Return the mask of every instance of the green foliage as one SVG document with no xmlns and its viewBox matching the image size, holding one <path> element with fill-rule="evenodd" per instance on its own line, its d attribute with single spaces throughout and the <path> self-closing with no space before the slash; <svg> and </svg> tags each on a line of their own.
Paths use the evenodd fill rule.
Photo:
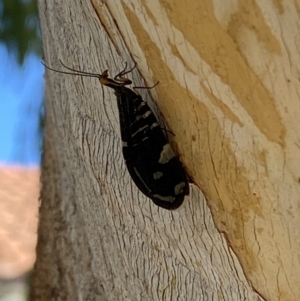
<svg viewBox="0 0 300 301">
<path fill-rule="evenodd" d="M 30 52 L 34 52 L 40 56 L 41 51 L 41 46 L 40 37 L 38 34 L 38 25 L 39 27 L 37 4 L 36 0 L 0 0 L 0 39 L 16 56 L 19 63 L 22 64 L 27 53 Z"/>
</svg>

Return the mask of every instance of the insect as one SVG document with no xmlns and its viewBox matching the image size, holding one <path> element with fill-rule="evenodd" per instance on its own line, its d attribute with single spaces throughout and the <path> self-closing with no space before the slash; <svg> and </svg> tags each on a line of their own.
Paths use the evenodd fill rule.
<svg viewBox="0 0 300 301">
<path fill-rule="evenodd" d="M 169 210 L 174 210 L 181 206 L 185 196 L 189 194 L 189 184 L 185 173 L 179 160 L 175 155 L 167 139 L 154 114 L 148 105 L 135 90 L 139 88 L 151 89 L 144 87 L 134 87 L 133 90 L 125 86 L 132 84 L 132 81 L 123 76 L 131 72 L 135 67 L 126 71 L 128 65 L 112 79 L 108 77 L 108 69 L 100 74 L 91 73 L 77 70 L 68 67 L 60 61 L 60 63 L 69 71 L 61 71 L 53 69 L 43 64 L 48 69 L 60 73 L 81 76 L 94 77 L 98 78 L 101 84 L 113 89 L 116 96 L 119 114 L 122 144 L 122 151 L 127 168 L 132 179 L 141 192 L 153 201 L 156 205 Z"/>
</svg>

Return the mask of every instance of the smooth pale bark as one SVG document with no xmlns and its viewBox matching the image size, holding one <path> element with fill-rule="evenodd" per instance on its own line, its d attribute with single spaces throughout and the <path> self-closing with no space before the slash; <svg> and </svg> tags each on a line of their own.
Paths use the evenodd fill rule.
<svg viewBox="0 0 300 301">
<path fill-rule="evenodd" d="M 141 194 L 132 182 L 125 167 L 121 152 L 117 106 L 113 93 L 93 78 L 83 78 L 47 72 L 46 83 L 46 120 L 39 235 L 36 266 L 33 277 L 32 300 L 170 300 L 260 300 L 259 295 L 267 300 L 284 301 L 299 300 L 300 292 L 300 208 L 299 204 L 300 186 L 300 138 L 299 33 L 299 3 L 290 1 L 197 1 L 193 0 L 181 1 L 45 1 L 40 0 L 39 5 L 46 64 L 62 71 L 59 59 L 73 68 L 100 73 L 107 68 L 113 76 L 128 62 L 132 66 L 136 61 L 137 69 L 129 76 L 137 86 L 144 85 L 150 86 L 158 80 L 160 84 L 147 95 L 147 91 L 141 91 L 142 96 L 150 102 L 154 100 L 169 128 L 175 135 L 171 137 L 174 148 L 181 159 L 189 176 L 195 182 L 191 186 L 191 194 L 186 200 L 184 208 L 176 212 L 169 212 L 159 208 Z"/>
</svg>

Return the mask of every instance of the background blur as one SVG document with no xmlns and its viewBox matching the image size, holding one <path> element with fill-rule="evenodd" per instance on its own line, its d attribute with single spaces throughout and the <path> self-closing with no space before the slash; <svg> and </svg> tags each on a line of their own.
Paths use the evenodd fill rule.
<svg viewBox="0 0 300 301">
<path fill-rule="evenodd" d="M 27 299 L 28 291 L 28 284 L 35 259 L 35 252 L 37 227 L 40 166 L 42 149 L 43 115 L 43 95 L 44 85 L 43 80 L 42 51 L 37 9 L 37 4 L 35 0 L 0 0 L 0 128 L 0 275 L 0 301 L 22 301 Z"/>
</svg>

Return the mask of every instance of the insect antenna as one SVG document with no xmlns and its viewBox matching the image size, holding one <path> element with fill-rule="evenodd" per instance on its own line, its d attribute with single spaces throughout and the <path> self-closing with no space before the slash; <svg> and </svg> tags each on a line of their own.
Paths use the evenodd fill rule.
<svg viewBox="0 0 300 301">
<path fill-rule="evenodd" d="M 61 70 L 54 69 L 48 66 L 43 62 L 41 62 L 44 66 L 46 68 L 52 71 L 63 74 L 75 75 L 79 76 L 92 77 L 100 78 L 102 76 L 101 74 L 85 72 L 83 71 L 74 69 L 67 66 L 60 60 L 60 63 L 67 69 L 74 72 L 61 71 Z"/>
</svg>

